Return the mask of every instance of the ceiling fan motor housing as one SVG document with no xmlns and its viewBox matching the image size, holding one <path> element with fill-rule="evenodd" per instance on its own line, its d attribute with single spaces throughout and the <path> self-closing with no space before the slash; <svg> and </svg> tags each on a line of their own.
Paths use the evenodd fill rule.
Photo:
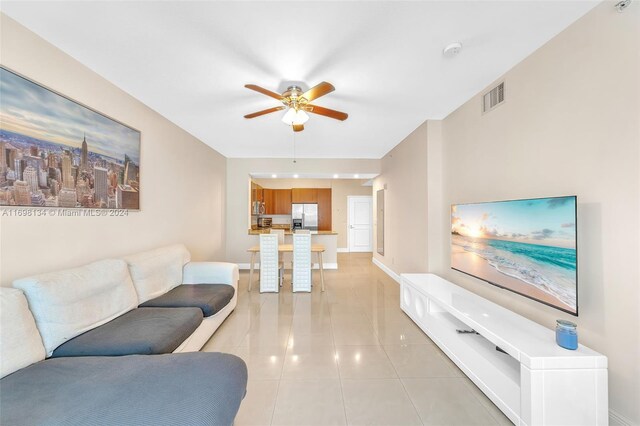
<svg viewBox="0 0 640 426">
<path fill-rule="evenodd" d="M 298 86 L 293 85 L 293 86 L 288 87 L 286 91 L 282 95 L 283 99 L 282 100 L 283 104 L 287 106 L 296 110 L 303 108 L 309 101 L 303 97 L 302 98 L 303 93 L 302 89 Z"/>
</svg>

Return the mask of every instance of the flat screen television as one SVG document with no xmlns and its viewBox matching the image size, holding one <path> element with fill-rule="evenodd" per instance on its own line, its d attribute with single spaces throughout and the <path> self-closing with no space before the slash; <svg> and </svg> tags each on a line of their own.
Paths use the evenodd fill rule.
<svg viewBox="0 0 640 426">
<path fill-rule="evenodd" d="M 576 316 L 578 315 L 577 282 L 577 234 L 576 230 L 577 200 L 575 196 L 515 200 L 452 205 L 451 210 L 451 268 Z"/>
</svg>

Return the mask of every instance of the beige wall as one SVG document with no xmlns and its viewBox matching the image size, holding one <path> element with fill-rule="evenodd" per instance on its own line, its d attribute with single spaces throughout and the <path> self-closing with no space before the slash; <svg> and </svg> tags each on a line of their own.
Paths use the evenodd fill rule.
<svg viewBox="0 0 640 426">
<path fill-rule="evenodd" d="M 508 292 L 502 291 L 450 269 L 448 255 L 433 270 L 478 293 L 551 328 L 557 318 L 576 319 L 581 342 L 609 356 L 610 409 L 640 425 L 640 362 L 640 269 L 640 68 L 638 60 L 640 49 L 640 4 L 634 2 L 625 13 L 617 13 L 610 2 L 605 1 L 505 75 L 506 104 L 483 116 L 480 112 L 481 99 L 477 95 L 443 121 L 443 191 L 440 244 L 442 252 L 449 250 L 449 205 L 455 203 L 574 194 L 578 195 L 579 319 Z"/>
<path fill-rule="evenodd" d="M 337 238 L 337 247 L 345 250 L 348 246 L 347 230 L 348 220 L 348 196 L 361 196 L 372 195 L 372 186 L 362 186 L 369 180 L 363 179 L 280 179 L 254 179 L 252 180 L 265 188 L 279 189 L 300 188 L 332 188 L 332 230 L 338 233 Z"/>
<path fill-rule="evenodd" d="M 360 180 L 351 180 L 343 179 L 332 181 L 332 226 L 334 231 L 338 233 L 337 242 L 339 248 L 348 249 L 348 196 L 372 196 L 372 186 L 361 186 L 366 181 Z"/>
<path fill-rule="evenodd" d="M 609 356 L 610 410 L 631 424 L 640 424 L 640 362 L 640 260 L 640 4 L 635 2 L 623 13 L 617 13 L 610 2 L 604 2 L 504 75 L 506 103 L 489 113 L 482 116 L 480 96 L 474 97 L 441 122 L 429 122 L 415 132 L 383 159 L 382 174 L 376 181 L 376 187 L 387 181 L 387 254 L 383 257 L 375 256 L 397 272 L 410 272 L 427 269 L 550 328 L 554 327 L 556 318 L 566 318 L 577 322 L 581 342 Z M 575 317 L 482 282 L 450 269 L 450 204 L 457 203 L 551 196 L 569 194 L 578 195 L 579 317 Z M 412 231 L 417 235 L 427 235 L 427 248 L 405 238 Z M 428 216 L 427 231 L 422 223 L 412 230 L 406 221 Z M 428 194 L 428 204 L 423 203 L 425 190 Z M 410 242 L 408 246 L 399 245 L 398 241 Z M 414 184 L 413 189 L 397 187 Z"/>
<path fill-rule="evenodd" d="M 142 135 L 141 170 L 141 212 L 129 212 L 128 217 L 49 217 L 21 218 L 0 216 L 0 283 L 8 286 L 13 279 L 32 274 L 66 268 L 109 256 L 120 256 L 134 252 L 176 242 L 185 242 L 195 259 L 224 259 L 225 174 L 226 159 L 215 151 L 53 46 L 4 15 L 0 15 L 1 36 L 0 40 L 1 61 L 3 65 L 141 131 Z"/>
<path fill-rule="evenodd" d="M 373 193 L 385 187 L 384 232 L 384 255 L 377 254 L 377 197 L 373 197 L 374 227 L 374 257 L 396 273 L 415 272 L 427 272 L 427 153 L 428 123 L 425 122 L 382 158 L 381 167 L 381 175 L 374 180 Z"/>
<path fill-rule="evenodd" d="M 296 164 L 290 159 L 262 159 L 228 158 L 227 163 L 227 240 L 226 251 L 228 260 L 237 263 L 249 263 L 249 257 L 246 251 L 249 247 L 257 242 L 256 237 L 247 235 L 249 216 L 250 189 L 249 178 L 250 173 L 293 173 L 308 174 L 319 173 L 359 174 L 371 173 L 376 174 L 380 173 L 380 160 L 360 159 L 298 159 Z M 308 179 L 297 179 L 298 182 L 304 182 Z"/>
</svg>

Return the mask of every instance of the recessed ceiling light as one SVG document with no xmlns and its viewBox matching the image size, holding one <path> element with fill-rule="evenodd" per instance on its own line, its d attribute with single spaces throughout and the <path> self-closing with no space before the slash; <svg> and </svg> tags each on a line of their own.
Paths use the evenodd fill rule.
<svg viewBox="0 0 640 426">
<path fill-rule="evenodd" d="M 459 42 L 453 42 L 446 46 L 443 50 L 443 55 L 446 57 L 453 57 L 460 53 L 460 52 L 462 48 L 462 44 Z"/>
<path fill-rule="evenodd" d="M 300 176 L 298 174 L 294 174 L 293 176 L 294 178 L 298 178 Z"/>
<path fill-rule="evenodd" d="M 277 178 L 277 175 L 276 174 L 272 174 L 271 177 L 273 178 Z"/>
<path fill-rule="evenodd" d="M 339 175 L 338 174 L 334 174 L 333 177 L 335 179 L 339 178 Z"/>
<path fill-rule="evenodd" d="M 358 176 L 360 175 L 356 174 L 355 173 L 354 178 L 358 179 L 360 177 Z"/>
</svg>

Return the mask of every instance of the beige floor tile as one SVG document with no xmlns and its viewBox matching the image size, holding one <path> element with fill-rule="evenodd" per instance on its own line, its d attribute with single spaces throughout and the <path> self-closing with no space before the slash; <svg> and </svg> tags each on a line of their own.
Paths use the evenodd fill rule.
<svg viewBox="0 0 640 426">
<path fill-rule="evenodd" d="M 346 424 L 345 414 L 340 382 L 338 379 L 315 379 L 313 380 L 281 380 L 278 392 L 272 423 L 274 425 L 287 425 L 304 426 L 320 425 L 325 426 Z"/>
<path fill-rule="evenodd" d="M 292 331 L 289 337 L 287 347 L 289 349 L 294 348 L 302 350 L 307 350 L 319 347 L 334 346 L 333 334 L 330 328 L 329 330 L 319 333 L 307 333 Z"/>
<path fill-rule="evenodd" d="M 245 338 L 241 341 L 239 346 L 264 347 L 268 347 L 279 346 L 286 350 L 290 334 L 290 327 L 283 327 L 279 328 L 266 325 L 263 327 L 258 327 L 247 331 Z"/>
<path fill-rule="evenodd" d="M 332 329 L 334 337 L 334 341 L 336 345 L 379 345 L 379 341 L 371 325 L 367 324 L 349 325 L 332 324 Z"/>
<path fill-rule="evenodd" d="M 318 347 L 312 348 L 300 348 L 295 346 L 287 350 L 283 370 L 282 379 L 310 379 L 339 378 L 335 350 L 333 346 Z"/>
<path fill-rule="evenodd" d="M 386 426 L 401 425 L 422 425 L 420 419 L 412 403 L 399 379 L 367 379 L 363 380 L 345 379 L 342 382 L 347 421 L 349 425 L 382 425 Z"/>
<path fill-rule="evenodd" d="M 332 328 L 331 318 L 329 314 L 320 314 L 316 315 L 294 315 L 291 328 L 293 332 L 296 332 L 304 334 L 311 334 L 316 333 L 331 332 Z"/>
<path fill-rule="evenodd" d="M 341 379 L 362 379 L 385 378 L 396 378 L 398 377 L 387 355 L 381 346 L 336 346 L 336 351 L 340 375 Z"/>
<path fill-rule="evenodd" d="M 412 379 L 401 379 L 407 392 L 425 425 L 449 425 L 453 426 L 496 425 L 496 421 L 474 395 L 464 382 L 464 378 L 432 378 Z"/>
<path fill-rule="evenodd" d="M 259 426 L 270 425 L 275 405 L 279 383 L 279 380 L 249 380 L 247 388 L 247 394 L 241 404 L 240 409 L 234 421 L 234 426 Z"/>
<path fill-rule="evenodd" d="M 448 359 L 433 345 L 428 344 L 422 345 L 399 345 L 383 346 L 396 371 L 401 378 L 442 377 L 462 377 L 463 373 L 458 369 L 453 367 Z"/>
<path fill-rule="evenodd" d="M 384 325 L 374 326 L 374 330 L 381 344 L 385 345 L 402 344 L 432 344 L 432 342 L 425 333 L 418 328 L 412 325 L 408 326 L 404 325 L 389 324 L 391 325 Z"/>
<path fill-rule="evenodd" d="M 249 380 L 273 380 L 281 378 L 285 355 L 285 349 L 274 350 L 270 352 L 266 349 L 262 351 L 250 351 L 249 349 L 241 347 L 235 349 L 233 353 L 243 359 L 247 365 Z"/>
</svg>

